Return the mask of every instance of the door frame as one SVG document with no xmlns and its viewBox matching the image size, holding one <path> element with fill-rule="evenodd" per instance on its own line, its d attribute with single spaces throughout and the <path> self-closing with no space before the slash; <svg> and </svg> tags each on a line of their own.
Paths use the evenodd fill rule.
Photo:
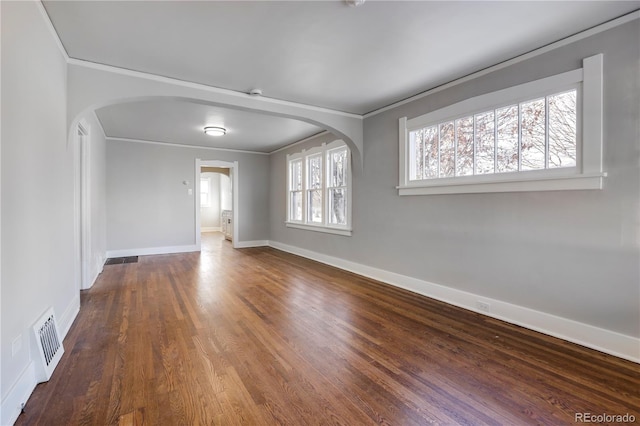
<svg viewBox="0 0 640 426">
<path fill-rule="evenodd" d="M 232 246 L 237 249 L 238 245 L 239 227 L 238 221 L 239 213 L 239 168 L 238 161 L 202 160 L 196 157 L 195 164 L 194 186 L 195 214 L 195 238 L 197 250 L 201 252 L 201 234 L 200 211 L 200 176 L 202 167 L 212 167 L 227 168 L 230 170 L 230 174 L 232 189 L 232 203 L 233 209 L 232 213 L 233 221 L 233 231 Z"/>
<path fill-rule="evenodd" d="M 81 120 L 78 124 L 75 131 L 74 164 L 74 181 L 75 219 L 75 249 L 77 261 L 76 266 L 76 277 L 78 290 L 82 290 L 90 288 L 93 284 L 91 280 L 91 246 L 90 185 L 91 181 L 90 168 L 90 140 L 91 128 L 85 120 Z"/>
</svg>

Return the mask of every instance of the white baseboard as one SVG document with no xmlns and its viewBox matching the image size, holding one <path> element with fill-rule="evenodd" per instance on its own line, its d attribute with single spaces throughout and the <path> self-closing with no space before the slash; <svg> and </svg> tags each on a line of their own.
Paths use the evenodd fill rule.
<svg viewBox="0 0 640 426">
<path fill-rule="evenodd" d="M 109 250 L 106 254 L 107 258 L 112 258 L 134 256 L 154 255 L 161 254 L 169 254 L 200 251 L 197 245 L 188 245 L 186 246 L 174 246 L 162 247 L 140 248 L 131 249 Z"/>
<path fill-rule="evenodd" d="M 234 247 L 235 248 L 242 248 L 261 247 L 268 246 L 270 245 L 268 240 L 256 240 L 252 241 L 239 241 L 235 242 Z"/>
<path fill-rule="evenodd" d="M 640 364 L 640 339 L 536 310 L 429 282 L 308 250 L 270 240 L 269 245 L 273 248 L 294 254 L 370 278 L 466 309 L 555 337 L 635 362 Z M 480 311 L 477 306 L 478 300 L 490 304 L 491 312 Z"/>
<path fill-rule="evenodd" d="M 17 419 L 21 412 L 22 404 L 26 404 L 27 401 L 35 388 L 37 384 L 35 368 L 32 360 L 20 375 L 18 379 L 8 392 L 6 396 L 2 401 L 0 411 L 0 425 L 13 425 Z"/>
<path fill-rule="evenodd" d="M 221 232 L 221 227 L 201 227 L 201 231 L 202 233 L 207 232 Z"/>
</svg>

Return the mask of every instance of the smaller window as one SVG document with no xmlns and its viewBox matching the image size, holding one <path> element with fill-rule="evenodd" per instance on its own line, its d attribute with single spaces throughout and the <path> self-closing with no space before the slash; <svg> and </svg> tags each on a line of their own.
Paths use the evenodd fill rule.
<svg viewBox="0 0 640 426">
<path fill-rule="evenodd" d="M 201 178 L 200 187 L 200 199 L 201 207 L 211 207 L 211 184 L 210 179 L 206 178 Z"/>
<path fill-rule="evenodd" d="M 342 141 L 337 141 L 287 156 L 287 188 L 288 192 L 287 201 L 287 226 L 309 230 L 345 235 L 351 235 L 351 217 L 350 210 L 351 200 L 350 151 Z"/>
</svg>

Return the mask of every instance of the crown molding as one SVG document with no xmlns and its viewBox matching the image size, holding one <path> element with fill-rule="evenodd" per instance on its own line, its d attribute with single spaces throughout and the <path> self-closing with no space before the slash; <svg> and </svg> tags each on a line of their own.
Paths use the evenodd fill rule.
<svg viewBox="0 0 640 426">
<path fill-rule="evenodd" d="M 260 155 L 270 155 L 266 152 L 243 150 L 225 148 L 209 147 L 194 145 L 179 144 L 173 143 L 149 140 L 145 140 L 128 138 L 112 137 L 106 136 L 107 141 L 108 140 L 136 143 L 158 145 L 181 148 L 198 149 L 229 152 L 249 154 Z"/>
<path fill-rule="evenodd" d="M 45 24 L 51 33 L 58 48 L 67 63 L 69 62 L 70 58 L 64 46 L 61 41 L 59 36 L 44 6 L 41 1 L 37 1 L 36 4 L 45 22 Z"/>
<path fill-rule="evenodd" d="M 372 117 L 376 115 L 406 104 L 423 98 L 447 89 L 472 80 L 543 54 L 561 47 L 578 41 L 627 23 L 640 18 L 640 9 L 630 13 L 598 25 L 586 30 L 536 49 L 529 52 L 497 64 L 433 88 L 405 99 L 372 111 L 363 115 L 364 119 Z"/>
</svg>

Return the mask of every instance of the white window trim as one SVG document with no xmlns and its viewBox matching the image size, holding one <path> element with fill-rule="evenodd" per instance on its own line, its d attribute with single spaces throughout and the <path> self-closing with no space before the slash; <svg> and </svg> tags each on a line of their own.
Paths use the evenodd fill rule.
<svg viewBox="0 0 640 426">
<path fill-rule="evenodd" d="M 286 182 L 286 218 L 285 223 L 286 227 L 291 228 L 337 235 L 348 236 L 352 236 L 352 177 L 351 152 L 347 145 L 341 140 L 337 140 L 330 143 L 315 147 L 296 153 L 286 155 L 286 162 L 287 177 Z M 347 160 L 348 164 L 347 183 L 347 222 L 346 226 L 332 225 L 328 223 L 327 188 L 326 182 L 328 169 L 327 153 L 333 149 L 346 147 L 348 153 Z M 323 194 L 323 223 L 313 223 L 307 222 L 307 187 L 308 183 L 306 170 L 307 166 L 306 158 L 317 154 L 322 153 L 322 163 L 323 171 L 322 180 L 323 184 L 322 188 Z M 298 159 L 302 159 L 302 182 L 303 180 L 302 215 L 303 221 L 295 221 L 289 220 L 289 215 L 291 210 L 290 187 L 290 162 Z"/>
<path fill-rule="evenodd" d="M 468 99 L 412 119 L 404 117 L 399 120 L 399 195 L 416 195 L 505 192 L 602 189 L 603 178 L 607 176 L 603 171 L 603 55 L 600 54 L 584 59 L 582 68 Z M 579 95 L 582 99 L 581 110 L 578 114 L 578 130 L 577 163 L 576 167 L 561 169 L 551 169 L 432 179 L 417 181 L 409 181 L 409 132 L 445 121 L 485 111 L 492 108 L 497 108 L 528 99 L 581 85 L 582 89 Z"/>
</svg>

